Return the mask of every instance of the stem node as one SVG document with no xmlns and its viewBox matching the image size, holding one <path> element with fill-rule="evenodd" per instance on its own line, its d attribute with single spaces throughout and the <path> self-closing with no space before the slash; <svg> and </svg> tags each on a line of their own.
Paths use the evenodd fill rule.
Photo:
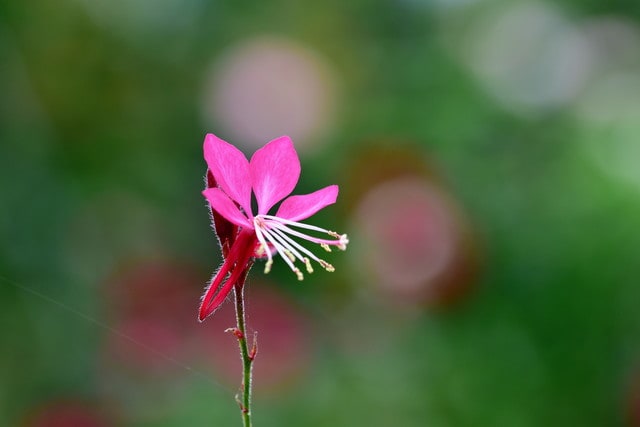
<svg viewBox="0 0 640 427">
<path fill-rule="evenodd" d="M 234 328 L 228 328 L 224 331 L 227 333 L 231 333 L 239 340 L 244 338 L 244 335 L 242 331 L 238 328 L 232 327 Z"/>
<path fill-rule="evenodd" d="M 257 354 L 258 347 L 257 344 L 257 331 L 254 332 L 252 346 L 248 356 L 251 362 L 254 360 Z"/>
</svg>

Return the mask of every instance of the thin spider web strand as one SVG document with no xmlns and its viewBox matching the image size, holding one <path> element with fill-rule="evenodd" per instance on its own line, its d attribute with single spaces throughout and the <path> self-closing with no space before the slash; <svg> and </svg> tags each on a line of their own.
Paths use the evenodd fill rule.
<svg viewBox="0 0 640 427">
<path fill-rule="evenodd" d="M 69 312 L 98 327 L 116 336 L 132 343 L 150 352 L 156 356 L 214 385 L 224 391 L 231 393 L 230 389 L 218 382 L 211 379 L 210 376 L 201 371 L 197 370 L 169 355 L 147 344 L 136 339 L 129 335 L 71 307 L 64 303 L 51 297 L 8 278 L 4 276 L 0 275 L 0 281 L 13 286 L 57 306 L 65 311 Z"/>
</svg>

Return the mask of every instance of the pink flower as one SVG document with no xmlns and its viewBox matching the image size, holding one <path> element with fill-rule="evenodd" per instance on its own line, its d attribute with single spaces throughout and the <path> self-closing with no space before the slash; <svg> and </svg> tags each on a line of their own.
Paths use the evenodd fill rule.
<svg viewBox="0 0 640 427">
<path fill-rule="evenodd" d="M 334 271 L 334 267 L 300 244 L 299 239 L 319 245 L 328 252 L 333 245 L 344 251 L 348 242 L 347 236 L 315 226 L 300 222 L 336 201 L 339 186 L 332 185 L 309 194 L 287 197 L 297 184 L 300 173 L 300 163 L 291 139 L 285 136 L 273 140 L 255 152 L 250 161 L 234 146 L 211 134 L 207 134 L 204 143 L 204 156 L 208 166 L 208 188 L 202 192 L 211 207 L 214 223 L 225 259 L 203 296 L 199 312 L 200 322 L 214 312 L 225 299 L 235 284 L 242 285 L 254 258 L 267 258 L 265 273 L 270 272 L 274 255 L 279 255 L 301 281 L 304 275 L 295 263 L 299 262 L 304 265 L 308 274 L 313 272 L 312 260 L 328 271 Z M 275 215 L 270 215 L 269 211 L 284 198 Z M 252 210 L 252 193 L 257 201 L 257 213 Z M 322 238 L 317 235 L 328 235 L 330 238 Z M 222 284 L 228 274 L 228 279 Z"/>
</svg>

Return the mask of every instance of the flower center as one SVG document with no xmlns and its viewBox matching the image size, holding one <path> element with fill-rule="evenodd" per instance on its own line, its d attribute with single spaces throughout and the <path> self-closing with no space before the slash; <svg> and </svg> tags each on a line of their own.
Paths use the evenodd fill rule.
<svg viewBox="0 0 640 427">
<path fill-rule="evenodd" d="M 346 234 L 340 234 L 315 226 L 270 215 L 256 215 L 253 220 L 256 236 L 260 244 L 261 252 L 265 253 L 268 259 L 265 266 L 265 273 L 269 273 L 273 262 L 272 255 L 273 250 L 279 254 L 295 274 L 299 280 L 303 280 L 304 276 L 300 269 L 296 265 L 297 260 L 303 263 L 308 273 L 313 273 L 312 260 L 318 263 L 326 270 L 332 273 L 335 269 L 331 264 L 319 258 L 293 238 L 294 237 L 320 245 L 326 251 L 331 252 L 331 246 L 335 246 L 341 250 L 345 250 L 349 242 Z M 307 234 L 298 229 L 306 230 L 319 234 L 326 234 L 333 239 L 320 238 Z"/>
</svg>

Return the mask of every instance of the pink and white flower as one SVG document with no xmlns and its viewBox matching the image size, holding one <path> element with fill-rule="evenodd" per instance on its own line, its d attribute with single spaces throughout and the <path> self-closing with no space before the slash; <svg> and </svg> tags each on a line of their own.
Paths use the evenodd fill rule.
<svg viewBox="0 0 640 427">
<path fill-rule="evenodd" d="M 202 192 L 210 205 L 225 259 L 203 296 L 198 319 L 203 320 L 218 308 L 236 283 L 242 283 L 254 258 L 266 258 L 265 273 L 269 273 L 275 256 L 279 255 L 301 281 L 304 277 L 298 263 L 303 265 L 308 273 L 313 273 L 313 261 L 328 271 L 334 271 L 334 267 L 303 246 L 299 241 L 306 241 L 320 245 L 325 250 L 330 251 L 333 245 L 344 251 L 348 243 L 347 236 L 299 221 L 308 218 L 328 205 L 335 203 L 338 193 L 338 186 L 332 185 L 305 195 L 289 196 L 298 182 L 301 168 L 297 154 L 289 137 L 285 136 L 272 140 L 254 153 L 250 161 L 237 148 L 212 134 L 207 134 L 204 143 L 204 156 L 208 166 L 208 177 L 209 187 Z M 268 213 L 279 201 L 282 201 L 274 216 Z M 257 203 L 257 211 L 252 210 L 252 193 Z"/>
</svg>

